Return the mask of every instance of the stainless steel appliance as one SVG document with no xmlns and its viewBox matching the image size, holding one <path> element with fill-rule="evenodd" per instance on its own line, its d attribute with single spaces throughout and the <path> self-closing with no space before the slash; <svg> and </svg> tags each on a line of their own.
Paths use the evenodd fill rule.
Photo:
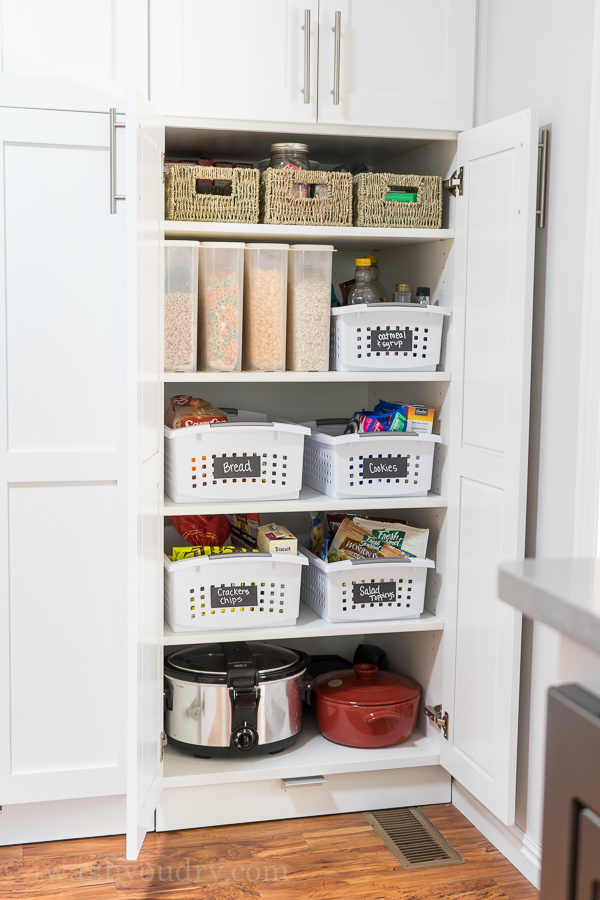
<svg viewBox="0 0 600 900">
<path fill-rule="evenodd" d="M 302 701 L 308 682 L 302 679 L 310 658 L 300 651 L 261 642 L 233 642 L 220 644 L 203 644 L 186 647 L 171 653 L 165 658 L 165 729 L 169 742 L 181 750 L 203 758 L 218 756 L 243 756 L 278 752 L 297 740 L 302 730 Z"/>
</svg>

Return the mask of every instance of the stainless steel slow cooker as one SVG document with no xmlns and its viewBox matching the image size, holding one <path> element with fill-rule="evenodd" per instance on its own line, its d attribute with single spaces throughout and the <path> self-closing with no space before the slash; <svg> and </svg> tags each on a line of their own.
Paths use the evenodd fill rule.
<svg viewBox="0 0 600 900">
<path fill-rule="evenodd" d="M 190 646 L 168 654 L 165 660 L 165 729 L 169 742 L 180 749 L 202 758 L 218 756 L 243 756 L 278 752 L 293 743 L 301 735 L 303 694 L 309 683 L 302 679 L 310 658 L 303 652 L 262 642 L 233 642 Z"/>
</svg>

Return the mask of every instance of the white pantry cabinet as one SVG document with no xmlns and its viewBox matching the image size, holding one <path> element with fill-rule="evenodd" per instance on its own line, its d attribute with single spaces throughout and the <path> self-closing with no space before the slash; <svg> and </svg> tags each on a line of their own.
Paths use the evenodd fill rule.
<svg viewBox="0 0 600 900">
<path fill-rule="evenodd" d="M 514 821 L 520 615 L 497 600 L 496 563 L 523 553 L 537 137 L 535 115 L 528 111 L 459 135 L 458 142 L 363 138 L 380 171 L 464 172 L 463 195 L 446 199 L 450 226 L 440 230 L 290 228 L 163 222 L 161 160 L 165 123 L 141 99 L 128 102 L 124 138 L 126 183 L 115 186 L 128 197 L 109 220 L 107 132 L 86 134 L 87 114 L 2 110 L 5 165 L 12 165 L 2 213 L 7 226 L 7 294 L 2 322 L 7 321 L 8 380 L 0 392 L 8 426 L 1 443 L 8 501 L 2 511 L 4 574 L 0 610 L 3 638 L 0 701 L 13 730 L 0 770 L 0 841 L 8 843 L 124 831 L 125 818 L 117 813 L 107 826 L 99 813 L 80 828 L 57 815 L 52 825 L 40 828 L 40 800 L 84 801 L 94 809 L 102 791 L 124 792 L 126 773 L 128 857 L 135 859 L 146 831 L 250 820 L 449 800 L 453 775 L 505 823 Z M 431 530 L 430 553 L 437 565 L 428 582 L 425 613 L 416 620 L 329 625 L 304 608 L 295 627 L 212 633 L 209 640 L 262 639 L 348 656 L 364 638 L 385 648 L 391 668 L 412 674 L 423 686 L 423 702 L 448 714 L 447 738 L 422 715 L 412 740 L 384 751 L 353 750 L 329 743 L 317 734 L 309 715 L 300 743 L 275 756 L 251 760 L 198 760 L 166 747 L 162 763 L 162 653 L 183 641 L 162 624 L 161 588 L 164 517 L 178 513 L 235 511 L 222 504 L 176 504 L 162 497 L 162 414 L 164 398 L 186 390 L 223 404 L 305 419 L 342 414 L 385 397 L 435 405 L 442 442 L 429 496 L 407 500 L 334 501 L 305 489 L 298 500 L 250 504 L 299 528 L 313 509 L 389 510 Z M 334 282 L 342 280 L 358 250 L 378 252 L 382 280 L 431 284 L 433 298 L 453 310 L 440 371 L 428 374 L 297 373 L 163 374 L 160 317 L 162 234 L 170 236 L 336 244 Z M 74 152 L 88 140 L 103 163 L 89 172 L 99 199 L 82 211 L 79 192 L 57 194 L 70 169 L 60 145 Z M 44 165 L 52 188 L 41 203 L 18 206 L 31 142 L 64 156 Z M 50 716 L 32 720 L 30 696 L 40 689 L 31 660 L 42 659 L 46 697 L 70 687 L 66 705 L 56 706 L 74 743 L 71 748 Z M 121 748 L 118 756 L 99 756 L 96 724 L 86 710 L 86 691 L 105 712 Z M 224 138 L 193 123 L 167 129 L 167 153 L 176 156 L 183 145 Z M 24 230 L 34 208 L 39 229 L 52 237 L 37 268 L 30 266 Z M 29 564 L 28 526 L 35 515 L 49 536 L 40 567 Z M 39 439 L 21 400 L 43 383 L 43 439 Z M 86 233 L 97 235 L 96 217 L 109 230 L 95 268 L 100 288 L 91 279 Z M 114 412 L 112 423 L 76 418 L 91 392 L 100 416 Z M 44 118 L 71 123 L 71 131 L 32 133 Z M 81 588 L 90 569 L 100 586 L 85 606 Z M 90 546 L 75 511 L 94 523 L 95 544 Z M 247 134 L 248 152 L 258 151 L 271 134 Z M 90 507 L 91 490 L 99 483 L 99 495 L 118 499 Z M 76 402 L 61 420 L 66 381 Z M 64 253 L 63 228 L 80 253 Z M 23 272 L 32 279 L 32 290 L 18 293 Z M 317 775 L 327 780 L 318 787 L 298 780 Z M 199 634 L 185 635 L 184 644 L 208 640 Z M 110 229 L 121 227 L 113 252 Z M 27 315 L 27 347 L 19 326 Z M 102 780 L 107 763 L 119 772 Z M 119 276 L 110 282 L 114 256 Z M 70 344 L 80 348 L 71 365 Z"/>
<path fill-rule="evenodd" d="M 250 4 L 242 0 L 222 0 L 217 9 L 209 0 L 150 0 L 150 100 L 167 116 L 201 116 L 208 119 L 359 126 L 457 131 L 472 127 L 475 60 L 476 0 L 431 0 L 426 5 L 409 0 L 371 0 L 256 0 Z"/>
<path fill-rule="evenodd" d="M 115 82 L 119 82 L 118 101 L 121 111 L 125 98 L 125 85 L 133 84 L 146 95 L 148 87 L 148 59 L 147 42 L 148 24 L 147 3 L 143 0 L 55 0 L 51 4 L 41 0 L 0 0 L 0 72 L 5 75 L 20 76 L 16 96 L 23 97 L 23 84 L 29 84 L 42 107 L 55 107 L 62 84 L 80 90 L 81 108 L 90 111 L 102 110 L 100 98 L 115 93 Z M 4 82 L 3 105 L 13 105 L 10 83 Z"/>
</svg>

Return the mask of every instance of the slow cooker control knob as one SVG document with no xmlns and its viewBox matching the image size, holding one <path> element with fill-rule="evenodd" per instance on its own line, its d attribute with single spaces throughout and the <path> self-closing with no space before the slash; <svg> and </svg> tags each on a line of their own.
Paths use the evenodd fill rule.
<svg viewBox="0 0 600 900">
<path fill-rule="evenodd" d="M 255 729 L 248 725 L 243 725 L 234 732 L 232 738 L 232 743 L 236 750 L 241 751 L 250 751 L 256 744 L 258 739 L 258 735 Z"/>
</svg>

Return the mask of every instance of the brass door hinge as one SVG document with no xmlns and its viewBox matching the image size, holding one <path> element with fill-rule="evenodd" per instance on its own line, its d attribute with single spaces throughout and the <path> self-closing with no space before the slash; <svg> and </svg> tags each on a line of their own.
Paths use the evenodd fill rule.
<svg viewBox="0 0 600 900">
<path fill-rule="evenodd" d="M 458 170 L 454 172 L 450 178 L 443 181 L 442 185 L 443 189 L 446 189 L 456 197 L 458 190 L 458 195 L 463 195 L 464 167 L 461 166 Z"/>
<path fill-rule="evenodd" d="M 161 161 L 162 179 L 162 183 L 166 182 L 165 181 L 165 153 L 163 150 L 161 153 Z"/>
<path fill-rule="evenodd" d="M 424 707 L 424 711 L 426 715 L 442 732 L 445 739 L 448 740 L 448 733 L 449 715 L 446 711 L 442 716 L 442 706 L 441 705 L 431 706 L 429 705 Z"/>
<path fill-rule="evenodd" d="M 160 738 L 160 762 L 163 762 L 164 756 L 164 749 L 167 744 L 167 736 L 165 731 L 162 731 Z"/>
</svg>

